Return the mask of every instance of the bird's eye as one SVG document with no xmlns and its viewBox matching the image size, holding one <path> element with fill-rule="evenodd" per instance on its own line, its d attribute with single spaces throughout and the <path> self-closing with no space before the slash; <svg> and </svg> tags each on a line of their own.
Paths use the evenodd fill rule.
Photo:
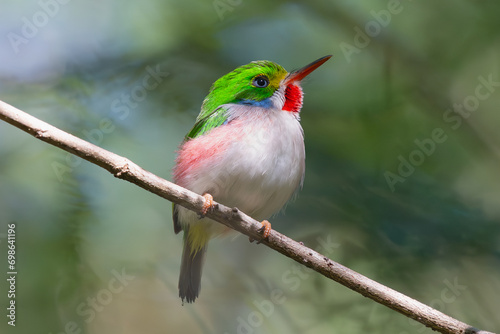
<svg viewBox="0 0 500 334">
<path fill-rule="evenodd" d="M 259 76 L 255 78 L 254 79 L 252 83 L 255 87 L 263 88 L 268 86 L 269 85 L 269 81 L 267 77 L 263 76 Z"/>
</svg>

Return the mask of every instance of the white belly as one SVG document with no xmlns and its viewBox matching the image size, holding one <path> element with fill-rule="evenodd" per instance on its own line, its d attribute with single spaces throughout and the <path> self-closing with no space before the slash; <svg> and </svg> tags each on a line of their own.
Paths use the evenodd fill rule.
<svg viewBox="0 0 500 334">
<path fill-rule="evenodd" d="M 203 167 L 204 171 L 195 178 L 189 180 L 188 188 L 198 193 L 202 194 L 207 192 L 213 195 L 216 201 L 230 207 L 236 207 L 258 220 L 266 219 L 280 210 L 293 195 L 302 182 L 305 169 L 305 152 L 302 128 L 297 118 L 291 112 L 256 108 L 252 108 L 251 112 L 245 109 L 244 117 L 240 116 L 225 127 L 233 127 L 231 138 L 227 138 L 229 144 L 224 151 Z M 184 223 L 207 223 L 208 219 L 198 220 L 195 214 L 184 209 L 179 212 L 180 221 Z M 209 228 L 215 233 L 221 230 L 218 224 Z"/>
</svg>

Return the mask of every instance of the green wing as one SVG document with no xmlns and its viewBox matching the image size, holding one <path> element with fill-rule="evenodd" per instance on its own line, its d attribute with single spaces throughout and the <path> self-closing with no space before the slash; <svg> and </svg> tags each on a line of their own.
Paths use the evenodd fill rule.
<svg viewBox="0 0 500 334">
<path fill-rule="evenodd" d="M 185 140 L 192 139 L 204 134 L 213 129 L 219 126 L 224 124 L 227 120 L 228 116 L 227 115 L 227 109 L 221 106 L 210 113 L 206 114 L 200 113 L 195 124 L 189 133 L 186 135 Z"/>
</svg>

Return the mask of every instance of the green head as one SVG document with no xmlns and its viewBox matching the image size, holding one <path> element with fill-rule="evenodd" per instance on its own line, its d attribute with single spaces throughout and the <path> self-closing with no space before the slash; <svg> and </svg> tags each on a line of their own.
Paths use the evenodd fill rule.
<svg viewBox="0 0 500 334">
<path fill-rule="evenodd" d="M 256 103 L 261 102 L 269 98 L 279 89 L 281 81 L 285 78 L 288 73 L 282 66 L 270 61 L 254 61 L 250 63 L 239 67 L 220 78 L 213 84 L 208 95 L 205 99 L 202 106 L 203 111 L 209 113 L 216 109 L 219 105 L 231 103 Z"/>
<path fill-rule="evenodd" d="M 239 67 L 220 78 L 213 84 L 208 95 L 204 101 L 200 113 L 194 126 L 186 136 L 186 140 L 199 136 L 225 123 L 228 117 L 224 109 L 219 106 L 227 104 L 239 104 L 279 109 L 298 113 L 302 105 L 302 90 L 298 82 L 328 60 L 332 56 L 325 56 L 298 70 L 289 73 L 281 66 L 270 61 L 255 61 Z"/>
<path fill-rule="evenodd" d="M 297 85 L 299 81 L 310 73 L 330 58 L 331 56 L 321 58 L 299 70 L 288 73 L 282 66 L 270 61 L 254 61 L 246 65 L 241 66 L 220 78 L 213 84 L 208 95 L 205 99 L 202 106 L 202 114 L 209 114 L 215 110 L 218 106 L 231 103 L 238 104 L 246 104 L 262 106 L 267 106 L 270 98 L 278 91 L 286 92 L 286 88 L 290 85 Z"/>
</svg>

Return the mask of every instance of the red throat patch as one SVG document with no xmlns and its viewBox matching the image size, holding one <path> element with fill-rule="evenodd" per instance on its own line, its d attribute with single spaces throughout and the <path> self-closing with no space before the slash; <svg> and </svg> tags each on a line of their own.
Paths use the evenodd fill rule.
<svg viewBox="0 0 500 334">
<path fill-rule="evenodd" d="M 293 84 L 290 84 L 286 87 L 285 92 L 285 102 L 283 107 L 282 110 L 299 113 L 302 106 L 303 99 L 303 95 L 301 87 L 298 86 Z"/>
</svg>

